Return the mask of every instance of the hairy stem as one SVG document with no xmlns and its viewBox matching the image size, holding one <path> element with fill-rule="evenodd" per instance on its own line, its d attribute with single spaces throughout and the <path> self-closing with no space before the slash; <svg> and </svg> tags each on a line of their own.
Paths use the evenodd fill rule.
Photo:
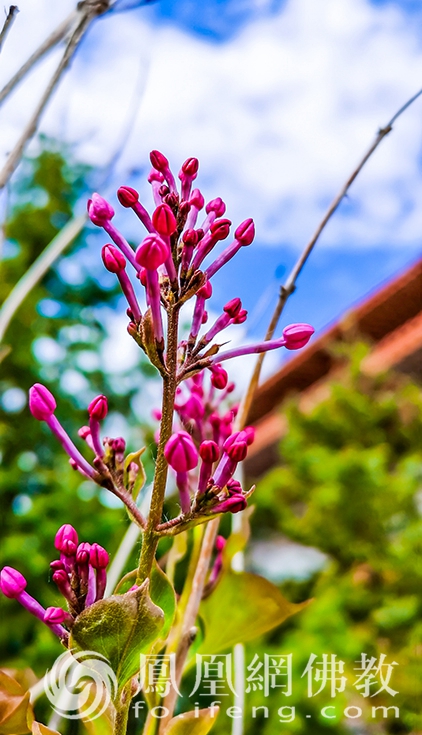
<svg viewBox="0 0 422 735">
<path fill-rule="evenodd" d="M 1 52 L 4 42 L 16 18 L 17 13 L 19 12 L 19 8 L 15 5 L 11 5 L 8 12 L 2 29 L 0 33 L 0 52 Z"/>
<path fill-rule="evenodd" d="M 131 698 L 130 694 L 131 690 L 131 680 L 125 686 L 120 696 L 120 701 L 115 702 L 115 717 L 113 729 L 113 735 L 126 735 Z"/>
<path fill-rule="evenodd" d="M 165 446 L 172 433 L 175 394 L 177 386 L 176 374 L 177 364 L 178 322 L 178 309 L 171 305 L 168 316 L 168 328 L 166 362 L 168 375 L 163 376 L 163 387 L 162 416 L 160 426 L 160 435 L 155 466 L 154 481 L 149 515 L 143 541 L 136 584 L 140 584 L 150 575 L 159 538 L 156 528 L 161 521 L 165 495 L 168 467 L 164 454 Z"/>
</svg>

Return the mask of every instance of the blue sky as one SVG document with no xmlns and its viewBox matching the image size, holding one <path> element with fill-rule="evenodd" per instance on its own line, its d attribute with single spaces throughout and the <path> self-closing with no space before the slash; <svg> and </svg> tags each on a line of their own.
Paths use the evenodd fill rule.
<svg viewBox="0 0 422 735">
<path fill-rule="evenodd" d="M 256 220 L 257 241 L 215 280 L 216 309 L 235 294 L 241 296 L 251 314 L 251 336 L 264 333 L 270 306 L 282 279 L 313 232 L 331 200 L 371 142 L 377 130 L 422 84 L 422 10 L 417 0 L 224 0 L 160 0 L 147 6 L 109 14 L 94 27 L 45 115 L 42 130 L 70 142 L 79 157 L 103 168 L 123 141 L 124 147 L 105 195 L 112 197 L 120 182 L 137 186 L 146 205 L 151 205 L 150 193 L 142 178 L 148 169 L 148 151 L 155 147 L 164 151 L 177 172 L 184 158 L 195 154 L 201 161 L 198 183 L 207 198 L 222 196 L 234 225 L 250 215 Z M 319 331 L 370 291 L 422 256 L 422 98 L 402 117 L 374 155 L 327 228 L 298 283 L 298 287 L 282 321 L 311 321 Z M 21 0 L 19 16 L 2 54 L 1 84 L 37 44 L 74 6 L 73 0 Z M 31 77 L 30 83 L 18 91 L 0 113 L 3 134 L 0 155 L 10 148 L 58 57 L 53 54 Z M 117 11 L 138 4 L 133 0 L 119 0 Z M 133 222 L 131 235 L 142 239 Z"/>
</svg>

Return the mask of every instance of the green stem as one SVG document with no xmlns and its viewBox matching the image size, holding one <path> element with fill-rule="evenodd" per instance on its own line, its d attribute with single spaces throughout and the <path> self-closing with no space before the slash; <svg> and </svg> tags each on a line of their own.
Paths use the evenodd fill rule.
<svg viewBox="0 0 422 735">
<path fill-rule="evenodd" d="M 143 539 L 142 548 L 138 569 L 136 584 L 139 585 L 150 576 L 155 557 L 159 536 L 156 531 L 157 525 L 161 522 L 164 502 L 168 467 L 164 454 L 165 446 L 172 433 L 175 393 L 177 386 L 176 372 L 177 368 L 178 320 L 178 309 L 174 306 L 170 306 L 168 317 L 168 328 L 166 362 L 168 373 L 163 379 L 162 419 L 160 425 L 160 435 L 155 466 L 154 481 L 149 516 Z"/>
<path fill-rule="evenodd" d="M 127 735 L 127 728 L 129 712 L 131 701 L 130 690 L 131 692 L 131 682 L 130 680 L 121 693 L 119 702 L 115 702 L 115 711 L 116 709 L 113 731 L 113 735 Z"/>
</svg>

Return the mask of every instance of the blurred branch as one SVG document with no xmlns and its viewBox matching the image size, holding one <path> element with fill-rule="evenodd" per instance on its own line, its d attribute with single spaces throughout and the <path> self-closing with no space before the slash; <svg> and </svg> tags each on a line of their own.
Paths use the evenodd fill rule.
<svg viewBox="0 0 422 735">
<path fill-rule="evenodd" d="M 350 187 L 381 142 L 391 131 L 394 123 L 422 93 L 422 88 L 404 104 L 394 115 L 384 128 L 380 128 L 373 142 L 359 163 L 331 203 L 313 235 L 296 262 L 285 283 L 281 288 L 279 298 L 265 336 L 265 340 L 272 339 L 287 300 L 296 288 L 296 281 L 309 257 L 322 232 L 346 195 Z M 243 427 L 246 423 L 256 389 L 258 385 L 263 362 L 266 353 L 261 353 L 258 358 L 247 390 L 241 402 L 236 421 L 238 429 Z"/>
<path fill-rule="evenodd" d="M 2 342 L 7 329 L 13 316 L 26 297 L 34 287 L 41 279 L 57 258 L 75 238 L 79 235 L 87 221 L 87 214 L 71 219 L 64 227 L 53 239 L 41 254 L 20 279 L 4 302 L 0 310 L 0 343 Z"/>
<path fill-rule="evenodd" d="M 20 9 L 15 5 L 11 5 L 8 12 L 2 29 L 0 33 L 0 52 L 1 52 L 5 39 L 13 24 Z"/>
<path fill-rule="evenodd" d="M 108 0 L 85 0 L 80 6 L 80 19 L 69 40 L 61 60 L 43 94 L 31 118 L 9 156 L 0 174 L 0 190 L 6 185 L 21 160 L 25 147 L 37 130 L 41 117 L 54 91 L 88 29 L 92 21 L 109 7 Z"/>
<path fill-rule="evenodd" d="M 71 12 L 66 19 L 56 28 L 34 52 L 3 88 L 0 92 L 0 106 L 7 97 L 31 69 L 43 56 L 63 39 L 70 29 L 79 15 L 77 10 Z"/>
</svg>

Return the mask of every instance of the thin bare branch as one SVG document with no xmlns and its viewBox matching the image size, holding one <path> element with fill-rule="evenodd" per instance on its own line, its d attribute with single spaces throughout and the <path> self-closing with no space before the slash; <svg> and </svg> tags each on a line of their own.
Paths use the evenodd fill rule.
<svg viewBox="0 0 422 735">
<path fill-rule="evenodd" d="M 296 262 L 285 283 L 281 288 L 279 298 L 272 316 L 264 340 L 272 339 L 288 298 L 294 292 L 297 279 L 324 229 L 346 195 L 350 187 L 381 142 L 391 131 L 394 123 L 422 93 L 422 88 L 398 110 L 385 127 L 380 129 L 370 147 L 331 203 L 313 235 Z M 242 428 L 246 423 L 256 389 L 258 385 L 262 366 L 266 353 L 261 353 L 257 359 L 253 373 L 247 390 L 242 400 L 236 420 L 237 428 Z"/>
<path fill-rule="evenodd" d="M 74 24 L 80 14 L 77 10 L 71 12 L 66 19 L 60 23 L 57 27 L 41 44 L 6 84 L 0 92 L 0 106 L 7 97 L 33 67 L 41 59 L 64 38 Z"/>
<path fill-rule="evenodd" d="M 15 146 L 11 152 L 0 174 L 0 191 L 6 185 L 19 163 L 23 154 L 25 147 L 37 130 L 42 115 L 54 91 L 88 29 L 92 21 L 98 16 L 98 11 L 94 8 L 88 5 L 81 13 L 79 22 L 72 34 L 69 40 L 62 58 L 40 100 L 30 120 L 26 126 Z"/>
<path fill-rule="evenodd" d="M 41 254 L 20 279 L 4 302 L 0 310 L 0 343 L 2 342 L 7 329 L 13 316 L 32 289 L 41 279 L 50 267 L 58 257 L 75 238 L 79 235 L 87 221 L 87 215 L 83 215 L 70 220 L 64 227 L 53 239 Z"/>
<path fill-rule="evenodd" d="M 1 52 L 4 42 L 14 22 L 19 11 L 19 7 L 15 5 L 11 5 L 8 12 L 2 29 L 0 33 L 0 52 Z"/>
</svg>

